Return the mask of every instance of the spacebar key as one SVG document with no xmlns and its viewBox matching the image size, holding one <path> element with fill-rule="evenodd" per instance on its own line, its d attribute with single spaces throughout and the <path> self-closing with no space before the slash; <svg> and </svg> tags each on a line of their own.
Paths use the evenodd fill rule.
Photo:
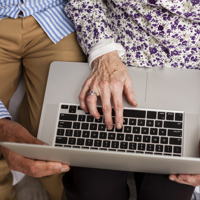
<svg viewBox="0 0 200 200">
<path fill-rule="evenodd" d="M 182 129 L 182 122 L 175 122 L 169 121 L 165 121 L 164 124 L 164 128 L 173 128 Z"/>
</svg>

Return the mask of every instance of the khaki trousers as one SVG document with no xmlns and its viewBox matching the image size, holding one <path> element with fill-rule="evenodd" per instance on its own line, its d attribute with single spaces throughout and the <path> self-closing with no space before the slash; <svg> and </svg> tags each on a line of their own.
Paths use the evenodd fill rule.
<svg viewBox="0 0 200 200">
<path fill-rule="evenodd" d="M 20 110 L 20 123 L 26 128 L 27 128 L 32 135 L 37 136 L 38 125 L 39 123 L 44 94 L 47 80 L 50 63 L 53 61 L 61 61 L 82 62 L 86 61 L 86 57 L 81 50 L 77 42 L 75 33 L 72 33 L 60 41 L 56 44 L 53 43 L 32 16 L 24 18 L 12 19 L 7 18 L 0 21 L 0 98 L 6 107 L 8 107 L 10 99 L 18 86 L 21 75 L 23 74 L 24 78 L 26 92 Z M 13 198 L 12 175 L 3 157 L 0 152 L 0 199 L 5 200 L 10 200 Z M 63 189 L 61 178 L 62 178 L 62 174 L 41 178 L 42 183 L 48 192 L 52 200 L 60 200 L 62 195 Z"/>
</svg>

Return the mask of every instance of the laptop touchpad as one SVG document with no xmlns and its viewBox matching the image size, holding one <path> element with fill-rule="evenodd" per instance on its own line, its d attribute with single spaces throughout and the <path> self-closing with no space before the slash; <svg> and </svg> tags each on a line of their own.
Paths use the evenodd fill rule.
<svg viewBox="0 0 200 200">
<path fill-rule="evenodd" d="M 140 102 L 144 102 L 146 101 L 146 97 L 147 81 L 148 73 L 143 71 L 139 72 L 138 71 L 130 70 L 128 68 L 129 75 L 132 81 L 132 84 L 134 92 L 136 97 L 136 101 L 139 103 Z"/>
</svg>

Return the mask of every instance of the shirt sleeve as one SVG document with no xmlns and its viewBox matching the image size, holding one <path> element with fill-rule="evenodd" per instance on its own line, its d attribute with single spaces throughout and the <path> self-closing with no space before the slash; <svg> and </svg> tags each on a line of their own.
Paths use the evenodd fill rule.
<svg viewBox="0 0 200 200">
<path fill-rule="evenodd" d="M 117 50 L 120 58 L 122 56 L 125 54 L 125 50 L 123 46 L 119 43 L 116 43 L 113 38 L 109 39 L 104 39 L 102 40 L 98 43 L 93 46 L 89 52 L 88 62 L 90 67 L 91 67 L 92 62 L 98 57 L 112 51 Z"/>
<path fill-rule="evenodd" d="M 0 119 L 5 118 L 11 119 L 11 117 L 9 113 L 3 104 L 1 100 L 0 101 Z"/>
<path fill-rule="evenodd" d="M 100 41 L 104 39 L 108 39 L 113 38 L 115 37 L 114 33 L 110 25 L 111 25 L 109 17 L 107 17 L 108 9 L 106 5 L 104 0 L 94 0 L 96 1 L 88 0 L 68 0 L 68 3 L 65 8 L 65 11 L 70 19 L 72 20 L 75 25 L 76 30 L 79 44 L 86 55 L 88 55 L 88 54 L 92 47 Z"/>
</svg>

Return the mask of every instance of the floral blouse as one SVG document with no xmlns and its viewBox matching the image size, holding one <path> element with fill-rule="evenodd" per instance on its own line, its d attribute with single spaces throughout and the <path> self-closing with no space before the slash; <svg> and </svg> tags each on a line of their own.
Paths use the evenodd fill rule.
<svg viewBox="0 0 200 200">
<path fill-rule="evenodd" d="M 118 43 L 119 43 L 125 48 L 126 52 L 121 59 L 128 66 L 139 66 L 144 67 L 165 66 L 177 68 L 187 68 L 200 69 L 200 0 L 69 0 L 65 10 L 67 14 L 75 24 L 79 42 L 83 50 L 86 54 L 97 44 L 102 40 L 112 38 Z"/>
</svg>

